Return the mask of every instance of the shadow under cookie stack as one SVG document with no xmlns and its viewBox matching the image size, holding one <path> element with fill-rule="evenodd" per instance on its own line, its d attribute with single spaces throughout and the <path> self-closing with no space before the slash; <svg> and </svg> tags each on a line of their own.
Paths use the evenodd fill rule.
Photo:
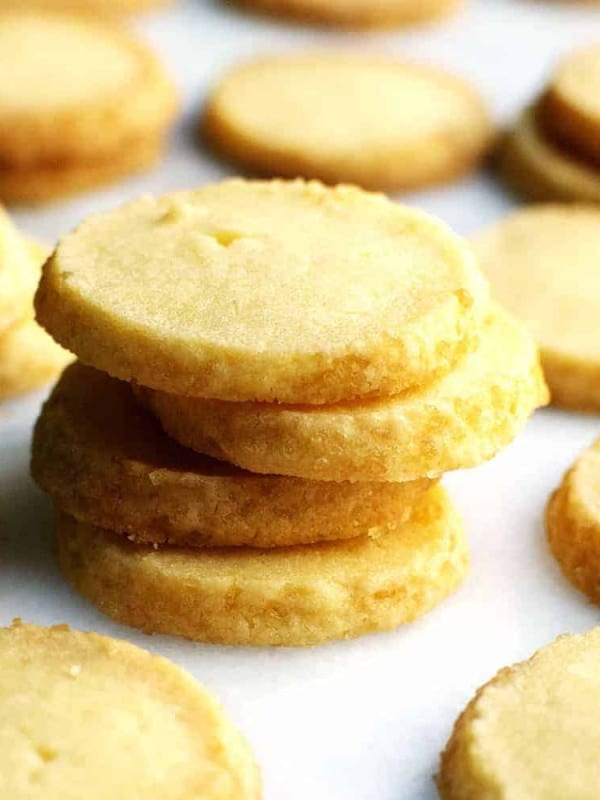
<svg viewBox="0 0 600 800">
<path fill-rule="evenodd" d="M 91 218 L 63 240 L 46 266 L 36 299 L 37 318 L 56 340 L 81 359 L 67 369 L 44 407 L 33 437 L 33 477 L 57 505 L 58 562 L 71 584 L 113 619 L 149 632 L 171 633 L 202 641 L 242 645 L 309 645 L 393 628 L 426 613 L 460 584 L 469 562 L 462 524 L 438 480 L 444 472 L 481 463 L 509 443 L 535 408 L 548 400 L 534 343 L 522 327 L 489 301 L 488 289 L 466 244 L 433 218 L 357 189 L 302 182 L 234 180 L 156 199 L 146 198 Z"/>
</svg>

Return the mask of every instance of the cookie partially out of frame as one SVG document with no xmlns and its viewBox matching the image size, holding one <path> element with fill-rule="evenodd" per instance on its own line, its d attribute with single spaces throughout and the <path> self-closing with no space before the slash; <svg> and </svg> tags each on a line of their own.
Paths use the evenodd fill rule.
<svg viewBox="0 0 600 800">
<path fill-rule="evenodd" d="M 46 628 L 16 623 L 0 632 L 0 796 L 12 800 L 122 800 L 142 797 L 146 800 L 260 800 L 260 777 L 249 747 L 212 696 L 188 674 L 174 664 L 126 642 L 95 634 L 72 631 L 65 624 Z"/>
<path fill-rule="evenodd" d="M 502 670 L 487 684 L 480 689 L 459 718 L 442 758 L 437 782 L 441 800 L 479 800 L 497 798 L 508 800 L 597 800 L 599 781 L 598 751 L 600 747 L 600 627 L 582 635 L 566 635 L 538 651 L 531 659 Z"/>
</svg>

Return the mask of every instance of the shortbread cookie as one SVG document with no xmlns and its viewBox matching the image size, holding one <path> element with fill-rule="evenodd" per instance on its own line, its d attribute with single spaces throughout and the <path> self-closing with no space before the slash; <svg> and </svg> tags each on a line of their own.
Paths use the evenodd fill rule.
<svg viewBox="0 0 600 800">
<path fill-rule="evenodd" d="M 26 260 L 21 264 L 16 277 L 24 288 L 24 295 L 27 299 L 26 317 L 0 335 L 0 400 L 11 398 L 39 388 L 54 378 L 72 360 L 73 356 L 57 344 L 33 319 L 33 295 L 39 278 L 41 266 L 47 254 L 47 250 L 36 243 L 19 240 L 18 245 L 24 249 Z M 2 246 L 2 237 L 0 233 L 0 249 Z"/>
<path fill-rule="evenodd" d="M 151 51 L 122 30 L 90 17 L 78 17 L 36 12 L 8 12 L 0 14 L 0 82 L 3 88 L 0 97 L 0 162 L 2 169 L 49 168 L 67 163 L 85 166 L 92 162 L 124 158 L 124 149 L 134 148 L 139 140 L 155 142 L 163 136 L 176 111 L 175 90 Z"/>
<path fill-rule="evenodd" d="M 62 514 L 58 515 L 57 530 L 60 567 L 74 587 L 112 618 L 145 631 L 168 633 L 208 642 L 228 644 L 303 646 L 390 629 L 413 620 L 431 609 L 458 586 L 467 569 L 467 547 L 461 521 L 444 491 L 435 486 L 416 504 L 411 520 L 379 538 L 363 537 L 346 541 L 268 550 L 242 548 L 199 550 L 169 548 L 159 549 L 131 544 L 125 539 Z"/>
<path fill-rule="evenodd" d="M 79 520 L 126 534 L 132 541 L 190 545 L 271 547 L 350 538 L 361 535 L 378 536 L 407 521 L 415 502 L 431 484 L 426 480 L 409 483 L 338 483 L 256 475 L 183 449 L 164 434 L 152 416 L 135 402 L 130 386 L 77 363 L 66 371 L 46 404 L 36 425 L 32 449 L 32 474 L 41 488 L 48 492 L 58 507 Z"/>
<path fill-rule="evenodd" d="M 583 410 L 600 410 L 600 338 L 597 333 L 600 310 L 600 282 L 598 264 L 600 249 L 600 210 L 593 206 L 542 205 L 518 211 L 474 239 L 475 252 L 484 271 L 490 279 L 496 299 L 526 324 L 540 347 L 542 363 L 553 401 L 556 405 Z"/>
<path fill-rule="evenodd" d="M 597 800 L 600 775 L 598 756 L 600 739 L 600 627 L 586 634 L 563 636 L 537 652 L 531 659 L 500 671 L 493 680 L 479 690 L 458 720 L 442 759 L 437 783 L 442 800 L 550 800 Z"/>
<path fill-rule="evenodd" d="M 445 15 L 461 4 L 461 0 L 235 0 L 239 4 L 251 9 L 332 26 L 350 28 L 384 28 L 417 23 L 440 17 Z"/>
<path fill-rule="evenodd" d="M 32 275 L 30 267 L 30 255 L 27 244 L 21 236 L 4 210 L 0 206 L 0 338 L 12 327 L 30 316 L 32 299 L 37 281 Z"/>
<path fill-rule="evenodd" d="M 540 107 L 541 121 L 552 137 L 574 152 L 600 166 L 600 45 L 592 45 L 576 52 L 567 57 L 559 66 L 548 89 L 543 98 Z"/>
<path fill-rule="evenodd" d="M 543 132 L 536 118 L 537 109 L 528 109 L 523 115 L 512 132 L 507 137 L 500 160 L 500 169 L 507 181 L 518 191 L 529 199 L 541 201 L 600 202 L 600 169 L 576 157 L 552 142 Z"/>
<path fill-rule="evenodd" d="M 29 11 L 31 10 L 68 12 L 73 14 L 92 13 L 107 15 L 131 14 L 137 12 L 164 6 L 172 2 L 172 0 L 2 0 L 2 7 L 11 10 Z"/>
<path fill-rule="evenodd" d="M 0 337 L 0 401 L 31 391 L 42 386 L 55 378 L 68 363 L 72 360 L 73 356 L 61 347 L 33 320 L 21 323 Z"/>
<path fill-rule="evenodd" d="M 465 357 L 452 372 L 432 383 L 387 400 L 340 404 L 316 408 L 269 404 L 235 403 L 187 398 L 139 388 L 139 394 L 158 416 L 167 432 L 184 445 L 255 471 L 292 475 L 319 480 L 402 481 L 435 476 L 454 469 L 473 466 L 489 458 L 512 440 L 535 408 L 548 400 L 534 343 L 522 327 L 497 309 L 489 319 L 479 349 Z"/>
<path fill-rule="evenodd" d="M 32 204 L 60 198 L 97 188 L 125 176 L 152 168 L 160 159 L 163 147 L 161 140 L 131 143 L 113 157 L 87 163 L 77 162 L 62 164 L 40 165 L 22 169 L 0 168 L 0 198 L 7 203 L 16 204 Z"/>
<path fill-rule="evenodd" d="M 594 602 L 600 605 L 600 440 L 581 455 L 564 477 L 561 486 L 552 496 L 548 505 L 546 521 L 549 544 L 565 575 L 571 583 L 587 595 Z"/>
<path fill-rule="evenodd" d="M 259 174 L 320 179 L 328 183 L 349 182 L 373 189 L 408 189 L 448 180 L 474 167 L 491 143 L 491 121 L 481 98 L 469 84 L 436 68 L 383 59 L 365 59 L 359 56 L 314 54 L 271 57 L 247 63 L 233 69 L 214 90 L 202 119 L 202 127 L 211 143 L 225 156 Z"/>
<path fill-rule="evenodd" d="M 257 767 L 245 741 L 210 694 L 188 674 L 174 664 L 126 642 L 91 633 L 76 632 L 63 625 L 45 628 L 14 622 L 12 627 L 0 629 L 0 797 L 10 800 L 120 800 L 139 798 L 150 800 L 259 800 L 261 792 Z"/>
<path fill-rule="evenodd" d="M 488 308 L 488 287 L 465 243 L 431 217 L 352 187 L 324 188 L 320 183 L 234 180 L 157 199 L 143 198 L 112 212 L 95 215 L 62 241 L 46 267 L 37 298 L 38 319 L 56 339 L 77 354 L 82 360 L 117 377 L 175 393 L 225 399 L 318 403 L 374 394 L 390 394 L 446 370 L 478 340 L 480 324 Z"/>
</svg>

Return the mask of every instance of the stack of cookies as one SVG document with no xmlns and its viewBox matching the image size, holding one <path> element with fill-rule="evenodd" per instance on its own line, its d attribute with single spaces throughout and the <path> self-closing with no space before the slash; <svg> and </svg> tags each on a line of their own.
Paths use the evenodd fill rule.
<svg viewBox="0 0 600 800">
<path fill-rule="evenodd" d="M 2 11 L 0 15 L 0 81 L 2 85 L 0 100 L 0 198 L 8 202 L 38 202 L 88 189 L 150 167 L 160 159 L 167 133 L 176 112 L 175 89 L 151 51 L 120 28 L 88 16 L 80 17 L 34 11 Z"/>
<path fill-rule="evenodd" d="M 53 378 L 61 371 L 72 357 L 54 342 L 34 321 L 33 298 L 46 254 L 43 248 L 21 236 L 6 213 L 0 207 L 0 401 L 37 388 Z"/>
<path fill-rule="evenodd" d="M 137 202 L 91 218 L 63 240 L 45 268 L 36 300 L 38 320 L 82 361 L 66 371 L 38 420 L 33 445 L 33 476 L 56 503 L 59 561 L 70 582 L 111 617 L 149 632 L 174 633 L 198 640 L 234 644 L 306 645 L 395 627 L 428 611 L 460 583 L 468 560 L 461 522 L 437 480 L 445 471 L 479 464 L 511 440 L 534 409 L 548 399 L 534 343 L 521 326 L 489 303 L 488 288 L 466 244 L 433 218 L 357 189 L 293 181 L 249 182 L 234 180 L 196 190 Z"/>
<path fill-rule="evenodd" d="M 516 189 L 529 198 L 542 201 L 575 201 L 600 202 L 600 46 L 594 44 L 572 54 L 559 65 L 548 87 L 539 100 L 524 112 L 516 127 L 508 136 L 501 161 L 501 168 L 505 177 Z"/>
</svg>

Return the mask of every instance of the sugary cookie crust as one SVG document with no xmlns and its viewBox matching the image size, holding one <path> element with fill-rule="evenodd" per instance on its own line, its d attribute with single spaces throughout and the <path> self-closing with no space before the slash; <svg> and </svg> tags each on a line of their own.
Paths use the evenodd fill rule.
<svg viewBox="0 0 600 800">
<path fill-rule="evenodd" d="M 303 646 L 395 628 L 424 614 L 456 588 L 464 576 L 469 558 L 461 521 L 441 487 L 433 487 L 416 506 L 412 519 L 398 530 L 379 537 L 264 551 L 247 549 L 196 550 L 167 548 L 158 550 L 130 543 L 115 535 L 59 514 L 57 523 L 58 555 L 61 568 L 74 587 L 112 618 L 145 631 L 169 633 L 197 640 L 221 644 Z"/>
<path fill-rule="evenodd" d="M 314 181 L 230 181 L 157 199 L 143 198 L 117 210 L 92 217 L 62 241 L 45 268 L 36 301 L 38 319 L 55 338 L 86 362 L 119 378 L 179 394 L 226 399 L 321 403 L 356 397 L 388 395 L 448 370 L 459 357 L 476 345 L 488 305 L 488 288 L 465 242 L 427 215 L 395 205 L 384 197 L 343 186 L 329 189 Z"/>
<path fill-rule="evenodd" d="M 522 327 L 496 308 L 485 327 L 479 349 L 468 355 L 450 373 L 428 385 L 385 400 L 318 407 L 231 403 L 182 397 L 140 388 L 137 392 L 159 418 L 166 431 L 184 445 L 256 472 L 293 475 L 316 480 L 401 481 L 437 476 L 450 470 L 472 466 L 490 458 L 513 439 L 534 409 L 548 400 L 534 342 Z"/>
<path fill-rule="evenodd" d="M 473 167 L 489 147 L 492 136 L 491 120 L 480 96 L 467 82 L 433 67 L 392 60 L 319 53 L 257 59 L 233 68 L 213 90 L 201 119 L 201 130 L 222 155 L 258 174 L 270 176 L 317 178 L 331 184 L 349 182 L 371 189 L 408 189 L 449 180 Z"/>
<path fill-rule="evenodd" d="M 127 175 L 151 169 L 161 158 L 164 146 L 163 139 L 131 142 L 125 147 L 113 156 L 92 162 L 75 162 L 67 164 L 46 166 L 42 165 L 20 169 L 4 169 L 0 167 L 0 198 L 11 204 L 38 204 L 98 188 L 117 180 Z"/>
<path fill-rule="evenodd" d="M 0 795 L 11 800 L 98 800 L 109 798 L 140 797 L 150 800 L 256 800 L 260 797 L 260 778 L 248 746 L 209 693 L 175 664 L 123 641 L 94 634 L 72 631 L 65 625 L 44 628 L 16 623 L 0 632 Z"/>
<path fill-rule="evenodd" d="M 414 504 L 431 484 L 426 480 L 409 483 L 337 483 L 252 474 L 182 448 L 165 435 L 153 417 L 134 401 L 130 386 L 77 363 L 67 370 L 47 401 L 36 424 L 32 448 L 32 475 L 61 510 L 82 521 L 125 534 L 135 542 L 182 544 L 190 546 L 239 546 L 272 547 L 351 538 L 362 535 L 379 536 L 408 520 Z"/>
<path fill-rule="evenodd" d="M 473 238 L 473 246 L 480 265 L 490 281 L 496 300 L 525 323 L 539 345 L 542 363 L 554 405 L 581 410 L 600 410 L 600 349 L 594 335 L 600 313 L 600 293 L 598 287 L 597 252 L 600 248 L 600 211 L 597 206 L 545 204 L 519 210 Z"/>
<path fill-rule="evenodd" d="M 385 28 L 421 22 L 444 16 L 462 4 L 462 0 L 235 0 L 238 4 L 251 9 L 321 24 L 350 28 Z"/>
<path fill-rule="evenodd" d="M 555 145 L 543 132 L 537 120 L 537 108 L 530 108 L 522 115 L 514 130 L 507 136 L 500 160 L 500 170 L 507 181 L 519 192 L 532 201 L 600 202 L 600 170 Z"/>
<path fill-rule="evenodd" d="M 567 579 L 594 602 L 600 605 L 600 441 L 596 443 L 579 457 L 571 469 L 566 473 L 558 490 L 553 493 L 548 504 L 546 519 L 547 536 L 551 549 Z"/>
<path fill-rule="evenodd" d="M 28 318 L 31 314 L 31 306 L 32 298 L 39 276 L 33 276 L 29 265 L 30 255 L 25 242 L 13 224 L 7 213 L 0 206 L 0 337 L 4 335 L 16 324 Z"/>
<path fill-rule="evenodd" d="M 530 660 L 502 670 L 487 684 L 480 689 L 457 721 L 450 740 L 441 758 L 441 769 L 436 782 L 442 800 L 497 800 L 596 800 L 598 793 L 598 749 L 600 742 L 600 694 L 598 682 L 598 662 L 600 658 L 600 628 L 585 634 L 563 636 L 537 652 Z"/>
<path fill-rule="evenodd" d="M 37 12 L 7 12 L 0 12 L 0 48 L 5 36 L 15 50 L 5 53 L 5 63 L 0 50 L 0 80 L 22 82 L 17 54 L 34 59 L 39 38 L 41 52 L 56 46 L 52 41 L 53 30 L 60 39 L 60 51 L 65 52 L 65 76 L 70 78 L 72 100 L 41 103 L 35 102 L 28 108 L 24 89 L 16 96 L 18 104 L 0 106 L 0 168 L 2 172 L 46 170 L 57 164 L 79 166 L 120 157 L 127 145 L 137 140 L 147 141 L 162 138 L 177 110 L 176 90 L 152 52 L 124 30 L 96 18 Z M 89 91 L 76 91 L 71 75 L 81 76 L 82 84 L 86 79 L 86 46 L 81 36 L 88 36 L 90 45 L 96 40 L 105 42 L 107 51 L 103 60 L 111 62 L 108 52 L 113 48 L 113 55 L 122 54 L 124 77 L 120 82 L 115 75 L 105 91 L 101 87 L 101 80 L 94 71 L 98 85 Z M 66 59 L 72 29 L 72 47 L 77 49 L 78 70 Z M 63 62 L 54 60 L 53 92 L 59 96 L 61 83 L 57 65 Z M 48 86 L 47 65 L 40 61 L 39 74 Z M 24 75 L 36 74 L 32 64 L 25 63 Z M 24 44 L 16 46 L 22 37 Z"/>
</svg>

